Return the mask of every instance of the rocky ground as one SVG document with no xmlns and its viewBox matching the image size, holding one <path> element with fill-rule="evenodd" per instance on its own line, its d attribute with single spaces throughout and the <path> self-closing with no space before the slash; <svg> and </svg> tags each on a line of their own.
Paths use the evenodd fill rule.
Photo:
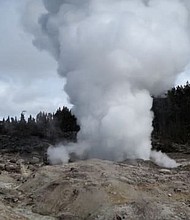
<svg viewBox="0 0 190 220">
<path fill-rule="evenodd" d="M 63 165 L 49 166 L 44 159 L 46 150 L 49 145 L 47 141 L 34 138 L 20 140 L 16 137 L 0 136 L 0 220 L 87 220 L 120 220 L 124 219 L 131 220 L 170 220 L 190 219 L 190 156 L 189 151 L 180 151 L 180 153 L 170 153 L 171 157 L 177 160 L 181 165 L 174 169 L 167 169 L 157 166 L 150 161 L 136 160 L 129 160 L 119 163 L 94 159 L 95 160 L 78 161 Z M 185 147 L 176 146 L 181 150 Z"/>
<path fill-rule="evenodd" d="M 144 220 L 190 219 L 190 154 L 170 154 L 182 165 L 174 169 L 167 169 L 159 167 L 149 161 L 135 160 L 129 160 L 122 163 L 118 163 L 107 161 L 95 160 L 80 161 L 63 165 L 58 165 L 54 166 L 44 165 L 39 155 L 28 157 L 13 153 L 1 153 L 0 158 L 0 220 L 57 220 L 86 220 L 120 220 L 122 219 L 133 220 L 137 219 Z"/>
</svg>

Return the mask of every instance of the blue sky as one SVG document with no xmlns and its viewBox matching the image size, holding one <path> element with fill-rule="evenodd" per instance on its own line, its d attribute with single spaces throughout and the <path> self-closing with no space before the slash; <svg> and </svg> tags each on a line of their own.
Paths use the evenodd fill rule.
<svg viewBox="0 0 190 220">
<path fill-rule="evenodd" d="M 67 99 L 69 99 L 63 90 L 65 80 L 63 78 L 59 77 L 56 71 L 56 62 L 45 52 L 38 51 L 32 44 L 32 36 L 29 34 L 24 32 L 20 20 L 22 8 L 26 0 L 0 0 L 0 104 L 0 118 L 9 116 L 19 116 L 23 110 L 27 110 L 27 115 L 31 114 L 34 115 L 41 111 L 53 112 L 60 106 L 66 105 L 69 106 Z M 184 84 L 188 79 L 190 82 L 190 71 L 186 71 L 177 79 L 176 84 Z"/>
</svg>

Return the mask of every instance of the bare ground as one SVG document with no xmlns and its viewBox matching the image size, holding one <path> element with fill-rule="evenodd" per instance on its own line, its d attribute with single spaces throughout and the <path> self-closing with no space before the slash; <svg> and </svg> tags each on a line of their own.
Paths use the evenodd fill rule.
<svg viewBox="0 0 190 220">
<path fill-rule="evenodd" d="M 98 160 L 89 160 L 76 162 L 58 166 L 44 166 L 38 157 L 23 158 L 19 155 L 6 153 L 0 156 L 0 219 L 3 220 L 26 220 L 52 220 L 56 219 L 77 220 L 118 220 L 122 219 L 133 220 L 149 220 L 190 219 L 190 154 L 170 154 L 182 165 L 174 169 L 165 169 L 157 166 L 149 161 L 135 160 L 128 160 L 122 163 Z"/>
</svg>

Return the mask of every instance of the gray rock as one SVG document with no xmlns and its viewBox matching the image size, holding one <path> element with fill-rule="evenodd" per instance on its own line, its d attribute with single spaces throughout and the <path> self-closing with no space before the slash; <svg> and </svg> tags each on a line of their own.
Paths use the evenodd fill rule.
<svg viewBox="0 0 190 220">
<path fill-rule="evenodd" d="M 35 164 L 40 163 L 40 159 L 39 158 L 34 156 L 33 158 L 32 156 L 31 164 Z"/>
</svg>

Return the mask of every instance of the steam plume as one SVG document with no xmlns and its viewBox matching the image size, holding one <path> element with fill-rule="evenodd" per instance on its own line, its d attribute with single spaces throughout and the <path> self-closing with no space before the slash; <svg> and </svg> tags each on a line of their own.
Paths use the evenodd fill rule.
<svg viewBox="0 0 190 220">
<path fill-rule="evenodd" d="M 67 79 L 65 89 L 70 98 L 70 102 L 74 105 L 73 110 L 78 119 L 81 129 L 78 135 L 78 143 L 71 146 L 64 146 L 64 153 L 69 155 L 73 151 L 82 158 L 86 157 L 90 158 L 95 157 L 119 161 L 128 158 L 137 158 L 148 159 L 160 157 L 160 153 L 151 152 L 151 143 L 150 138 L 152 130 L 152 124 L 153 114 L 150 110 L 152 105 L 151 95 L 158 95 L 162 93 L 173 85 L 177 76 L 188 63 L 190 56 L 190 45 L 188 29 L 189 25 L 188 21 L 189 17 L 188 2 L 180 0 L 58 0 L 43 0 L 44 13 L 40 15 L 38 21 L 29 19 L 24 21 L 27 27 L 35 36 L 34 45 L 41 49 L 49 51 L 57 61 L 59 74 Z M 49 149 L 50 159 L 58 160 L 60 148 Z M 174 166 L 173 161 L 164 156 L 164 166 Z M 69 158 L 64 155 L 63 158 Z"/>
</svg>

